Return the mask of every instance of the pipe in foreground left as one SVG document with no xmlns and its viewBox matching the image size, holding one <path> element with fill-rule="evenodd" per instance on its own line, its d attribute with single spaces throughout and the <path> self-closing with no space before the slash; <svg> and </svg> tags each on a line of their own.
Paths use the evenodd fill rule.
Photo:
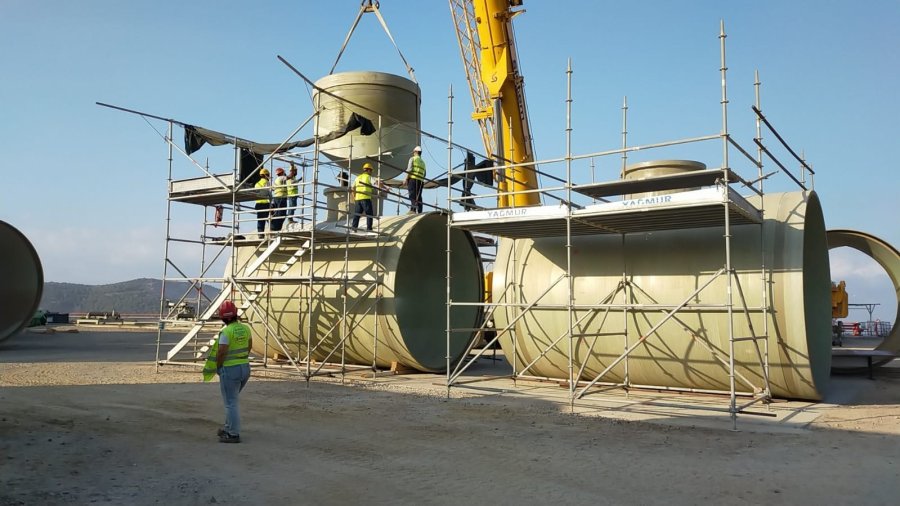
<svg viewBox="0 0 900 506">
<path fill-rule="evenodd" d="M 0 303 L 3 309 L 0 313 L 0 343 L 17 333 L 29 323 L 40 302 L 44 282 L 42 266 L 38 254 L 26 237 L 17 229 L 5 222 L 0 221 L 0 244 L 3 244 L 3 260 L 0 264 Z"/>
</svg>

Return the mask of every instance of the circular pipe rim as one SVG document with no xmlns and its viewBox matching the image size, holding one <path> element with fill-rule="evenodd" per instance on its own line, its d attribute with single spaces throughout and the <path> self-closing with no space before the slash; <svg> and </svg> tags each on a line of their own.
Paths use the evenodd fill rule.
<svg viewBox="0 0 900 506">
<path fill-rule="evenodd" d="M 5 251 L 9 256 L 0 270 L 3 274 L 3 284 L 0 290 L 0 297 L 4 302 L 4 308 L 3 315 L 0 319 L 0 343 L 19 332 L 28 325 L 38 308 L 42 295 L 44 281 L 42 265 L 37 252 L 25 235 L 20 231 L 4 221 L 0 221 L 0 241 L 3 245 Z M 12 304 L 12 299 L 23 296 L 32 298 L 30 302 L 18 305 Z M 34 286 L 27 286 L 22 278 L 33 276 Z"/>
<path fill-rule="evenodd" d="M 895 293 L 900 295 L 900 252 L 887 242 L 871 234 L 861 231 L 845 229 L 835 229 L 826 232 L 829 250 L 841 247 L 849 247 L 870 257 L 886 271 L 894 286 Z M 898 296 L 897 309 L 892 330 L 875 349 L 891 351 L 897 355 L 900 350 L 900 330 L 896 324 L 897 320 L 900 315 L 900 296 Z M 832 365 L 832 369 L 839 370 L 843 372 L 867 370 L 865 367 L 844 367 Z M 879 360 L 873 359 L 872 367 L 880 367 L 894 359 L 887 358 Z"/>
</svg>

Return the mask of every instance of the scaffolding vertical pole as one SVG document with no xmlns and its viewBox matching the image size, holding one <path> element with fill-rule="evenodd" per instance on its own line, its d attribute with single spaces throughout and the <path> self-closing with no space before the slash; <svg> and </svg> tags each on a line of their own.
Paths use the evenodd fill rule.
<svg viewBox="0 0 900 506">
<path fill-rule="evenodd" d="M 165 294 L 167 274 L 169 259 L 169 245 L 171 237 L 171 213 L 172 201 L 168 196 L 171 195 L 173 176 L 172 178 L 173 166 L 173 149 L 172 144 L 174 123 L 170 120 L 168 124 L 167 136 L 168 158 L 167 203 L 166 210 L 166 237 L 164 251 L 164 263 L 162 276 L 160 302 L 159 319 L 157 327 L 158 333 L 156 347 L 156 362 L 155 366 L 157 374 L 159 370 L 161 339 L 163 329 L 165 324 L 163 319 L 165 306 Z"/>
<path fill-rule="evenodd" d="M 197 281 L 197 294 L 196 298 L 197 310 L 196 314 L 200 314 L 201 295 L 204 284 L 203 281 L 206 264 L 206 233 L 208 228 L 207 219 L 208 206 L 204 206 L 204 219 L 203 232 L 200 239 L 201 241 L 200 270 L 200 275 Z M 214 220 L 215 218 L 215 210 L 214 212 Z"/>
<path fill-rule="evenodd" d="M 379 319 L 378 310 L 382 294 L 382 288 L 384 276 L 381 255 L 381 219 L 384 209 L 384 200 L 381 196 L 381 189 L 380 191 L 382 160 L 383 143 L 382 128 L 382 120 L 383 116 L 379 113 L 378 118 L 378 129 L 379 137 L 378 158 L 377 163 L 378 169 L 376 178 L 378 182 L 377 188 L 372 190 L 378 197 L 377 201 L 379 205 L 377 211 L 373 209 L 376 215 L 376 256 L 375 275 L 376 275 L 374 295 L 374 320 L 375 322 L 373 332 L 373 360 L 372 369 L 374 378 L 377 372 L 377 363 Z"/>
<path fill-rule="evenodd" d="M 229 274 L 232 280 L 236 277 L 237 261 L 238 256 L 235 238 L 239 230 L 240 218 L 238 214 L 239 205 L 237 195 L 240 186 L 242 186 L 240 174 L 240 153 L 236 145 L 235 150 L 235 161 L 233 173 L 233 182 L 231 190 L 231 233 L 228 237 L 226 243 L 226 247 L 230 247 L 231 272 Z M 267 368 L 268 362 L 268 354 L 263 352 L 263 366 Z M 232 283 L 223 282 L 221 289 L 225 289 L 226 286 L 232 287 Z M 198 303 L 197 314 L 200 315 L 200 307 Z M 249 309 L 252 302 L 247 300 Z"/>
<path fill-rule="evenodd" d="M 801 173 L 801 183 L 806 183 L 806 176 L 808 172 L 810 179 L 810 191 L 814 190 L 814 172 L 811 165 L 807 161 L 805 154 L 805 149 L 802 149 L 800 157 L 801 159 L 801 165 L 800 169 Z"/>
<path fill-rule="evenodd" d="M 344 259 L 342 271 L 342 307 L 341 314 L 340 337 L 339 344 L 341 348 L 341 360 L 340 364 L 341 376 L 341 384 L 345 379 L 346 357 L 346 343 L 349 338 L 350 330 L 348 324 L 349 271 L 349 253 L 350 247 L 349 242 L 350 232 L 349 229 L 345 235 L 344 248 Z M 350 219 L 350 200 L 351 196 L 354 192 L 351 183 L 351 176 L 350 167 L 352 166 L 353 146 L 352 135 L 350 135 L 350 142 L 348 148 L 348 173 L 347 178 L 348 182 L 347 201 L 347 207 L 348 211 L 347 218 Z M 356 215 L 355 207 L 352 214 Z"/>
<path fill-rule="evenodd" d="M 512 125 L 512 120 L 510 117 L 507 124 L 509 125 L 508 133 L 510 141 L 510 156 L 508 161 L 505 161 L 504 166 L 515 160 L 514 154 L 514 146 L 511 140 L 513 138 Z M 516 383 L 515 379 L 518 375 L 517 371 L 517 353 L 514 353 L 514 363 L 513 367 L 514 377 L 514 386 Z M 507 196 L 507 204 L 512 204 L 508 207 L 515 207 L 515 196 L 511 194 Z M 509 182 L 510 178 L 509 174 L 510 170 L 508 168 L 504 168 L 503 172 L 506 176 L 505 181 Z M 516 305 L 515 310 L 515 319 L 518 319 L 522 308 Z M 516 245 L 519 239 L 513 239 L 513 253 L 515 254 L 517 251 Z M 514 281 L 517 285 L 516 288 L 521 288 L 517 276 L 517 272 L 514 275 Z M 510 182 L 507 186 L 505 191 L 515 187 Z M 516 348 L 516 341 L 514 338 L 514 351 Z M 514 300 L 521 300 L 518 296 Z M 502 134 L 497 137 L 502 139 Z M 521 290 L 516 293 L 521 295 Z M 499 107 L 499 100 L 496 102 Z M 513 181 L 515 176 L 514 174 Z"/>
<path fill-rule="evenodd" d="M 622 115 L 622 156 L 621 154 L 622 162 L 622 168 L 620 177 L 624 178 L 625 174 L 625 169 L 627 165 L 627 161 L 628 157 L 627 152 L 627 110 L 628 112 L 627 96 L 623 96 Z"/>
<path fill-rule="evenodd" d="M 453 109 L 453 101 L 454 97 L 451 83 L 448 90 L 448 127 L 447 142 L 447 206 L 446 241 L 445 259 L 446 265 L 445 287 L 446 291 L 445 295 L 446 299 L 445 309 L 446 325 L 446 352 L 445 357 L 447 373 L 447 388 L 446 397 L 450 399 L 451 377 L 452 372 L 450 363 L 451 355 L 450 351 L 452 334 L 451 325 L 451 306 L 453 302 L 451 294 L 451 252 L 452 200 L 452 157 Z M 463 178 L 470 177 L 463 168 Z"/>
<path fill-rule="evenodd" d="M 202 283 L 205 249 L 205 238 L 208 219 L 208 206 L 204 205 L 203 208 L 203 218 L 201 224 L 201 233 L 199 238 L 201 247 L 200 264 L 198 283 Z M 197 339 L 193 339 L 193 350 L 195 357 L 200 351 L 200 347 Z M 193 281 L 192 281 L 188 274 L 184 274 L 185 281 L 190 282 L 193 287 Z M 172 307 L 175 311 L 175 318 L 177 319 L 178 311 L 178 307 Z M 188 300 L 188 294 L 186 293 L 183 300 Z"/>
<path fill-rule="evenodd" d="M 628 331 L 629 299 L 634 295 L 629 293 L 631 287 L 627 279 L 627 268 L 625 251 L 626 243 L 626 237 L 624 233 L 621 236 L 623 297 L 623 334 L 624 346 L 623 350 L 627 351 L 629 347 Z M 620 178 L 624 179 L 625 175 L 625 169 L 627 165 L 627 119 L 628 113 L 627 96 L 623 96 L 622 115 L 622 165 Z M 624 361 L 624 382 L 626 397 L 630 394 L 628 388 L 630 383 L 629 372 L 629 360 L 630 354 L 626 354 Z"/>
<path fill-rule="evenodd" d="M 274 236 L 272 226 L 272 216 L 273 195 L 272 190 L 274 177 L 271 177 L 271 173 L 275 171 L 270 158 L 269 172 L 270 171 L 270 178 L 268 184 L 267 194 L 269 203 L 268 211 L 266 215 L 266 222 L 264 225 L 262 234 L 257 234 L 260 244 L 257 248 L 264 242 L 268 242 L 272 241 Z M 263 279 L 255 285 L 261 290 L 256 300 L 262 300 L 261 293 L 265 294 L 264 298 L 266 307 L 271 308 L 271 285 Z M 266 315 L 261 311 L 254 311 L 254 313 L 263 320 L 265 329 L 264 340 L 264 348 L 268 353 L 271 333 Z M 237 150 L 237 139 L 233 137 L 233 141 Z M 263 160 L 263 165 L 259 166 L 264 168 L 265 160 Z M 236 263 L 232 261 L 232 266 Z"/>
<path fill-rule="evenodd" d="M 732 422 L 732 429 L 737 431 L 736 385 L 735 380 L 735 343 L 733 313 L 733 267 L 731 261 L 731 235 L 729 205 L 729 182 L 728 178 L 729 162 L 729 148 L 727 106 L 727 83 L 726 79 L 727 71 L 724 21 L 720 20 L 720 54 L 722 129 L 724 189 L 724 199 L 723 204 L 724 210 L 725 246 L 726 292 L 727 320 L 729 345 L 729 380 L 730 402 L 729 410 Z"/>
<path fill-rule="evenodd" d="M 764 220 L 759 224 L 760 240 L 761 274 L 761 287 L 762 291 L 761 298 L 763 309 L 762 333 L 764 337 L 763 344 L 763 361 L 762 365 L 765 383 L 765 396 L 771 399 L 771 390 L 769 382 L 769 319 L 771 312 L 769 293 L 768 273 L 766 263 L 765 230 Z M 765 219 L 765 203 L 763 168 L 762 129 L 762 122 L 759 115 L 755 115 L 755 125 L 757 145 L 757 155 L 756 160 L 758 168 L 758 190 L 761 196 L 760 201 L 760 211 Z M 754 91 L 756 108 L 761 111 L 761 83 L 759 77 L 759 71 L 755 69 L 754 78 Z"/>
<path fill-rule="evenodd" d="M 570 410 L 574 411 L 575 390 L 574 363 L 574 355 L 575 351 L 573 326 L 574 322 L 573 308 L 574 286 L 572 275 L 572 247 L 571 224 L 572 203 L 571 181 L 572 173 L 571 166 L 572 162 L 571 139 L 572 132 L 571 119 L 572 93 L 572 62 L 570 57 L 567 62 L 567 68 L 566 72 L 567 82 L 566 113 L 566 220 L 566 271 L 568 296 L 567 297 L 568 339 L 568 369 Z"/>
<path fill-rule="evenodd" d="M 313 135 L 314 141 L 312 174 L 312 219 L 310 236 L 308 278 L 307 280 L 309 288 L 306 294 L 307 314 L 307 331 L 306 342 L 307 346 L 306 361 L 306 377 L 307 387 L 309 387 L 312 370 L 311 369 L 314 329 L 313 322 L 313 305 L 316 298 L 313 293 L 314 288 L 315 268 L 316 235 L 318 191 L 320 146 L 319 132 L 321 107 L 321 94 L 317 92 L 315 102 L 315 112 L 316 118 Z"/>
<path fill-rule="evenodd" d="M 503 119 L 501 103 L 499 98 L 493 99 L 494 119 L 494 123 L 497 129 L 495 141 L 496 141 L 494 156 L 498 166 L 503 166 L 499 173 L 503 176 L 498 178 L 498 196 L 497 207 L 514 207 L 515 203 L 512 205 L 507 205 L 508 200 L 514 200 L 511 195 L 505 193 L 514 185 L 509 184 L 510 176 L 506 167 L 503 138 Z M 513 145 L 512 136 L 508 141 Z"/>
<path fill-rule="evenodd" d="M 799 171 L 800 171 L 800 182 L 805 185 L 806 181 L 806 172 L 807 174 L 806 166 L 805 149 L 801 149 L 800 158 L 800 163 L 801 163 Z"/>
<path fill-rule="evenodd" d="M 591 178 L 590 182 L 593 183 L 598 182 L 596 181 L 595 170 L 595 159 L 592 155 L 592 157 L 590 157 L 590 172 Z M 592 197 L 592 201 L 593 203 L 597 203 L 597 199 L 596 197 Z"/>
<path fill-rule="evenodd" d="M 624 360 L 624 372 L 623 385 L 625 389 L 626 399 L 629 395 L 630 378 L 629 373 L 629 360 L 630 354 L 628 350 L 630 346 L 629 341 L 629 309 L 631 304 L 634 303 L 633 298 L 633 290 L 627 278 L 627 265 L 625 249 L 627 244 L 626 239 L 626 234 L 620 234 L 621 241 L 622 263 L 622 276 L 623 300 L 623 341 L 624 347 L 622 352 L 626 354 Z"/>
<path fill-rule="evenodd" d="M 517 280 L 518 274 L 518 260 L 517 255 L 518 249 L 517 247 L 519 239 L 511 239 L 511 261 L 509 262 L 512 268 L 504 276 L 506 283 L 505 289 L 509 287 L 511 281 L 511 288 L 510 292 L 512 295 L 511 301 L 520 301 L 520 293 Z M 513 384 L 517 387 L 518 365 L 517 337 L 514 326 L 510 329 L 513 352 L 512 362 L 513 374 Z M 517 325 L 519 305 L 513 305 L 507 307 L 507 319 L 512 321 L 513 325 Z M 511 320 L 509 317 L 509 309 L 516 311 Z M 492 302 L 497 302 L 492 299 Z M 496 260 L 494 265 L 496 266 Z"/>
</svg>

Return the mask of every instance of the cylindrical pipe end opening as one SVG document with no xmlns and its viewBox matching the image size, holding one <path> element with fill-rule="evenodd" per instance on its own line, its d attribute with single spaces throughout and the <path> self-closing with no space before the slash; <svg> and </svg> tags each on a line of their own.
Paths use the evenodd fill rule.
<svg viewBox="0 0 900 506">
<path fill-rule="evenodd" d="M 0 342 L 17 333 L 29 323 L 40 303 L 44 281 L 42 266 L 37 252 L 25 236 L 19 230 L 0 220 L 0 242 L 3 246 L 4 254 L 4 261 L 0 263 L 0 303 L 4 309 L 0 313 Z"/>
</svg>

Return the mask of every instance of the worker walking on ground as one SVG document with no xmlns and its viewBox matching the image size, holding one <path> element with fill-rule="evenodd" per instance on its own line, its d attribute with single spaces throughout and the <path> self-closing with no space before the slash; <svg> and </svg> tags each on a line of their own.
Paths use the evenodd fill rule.
<svg viewBox="0 0 900 506">
<path fill-rule="evenodd" d="M 235 304 L 229 300 L 225 300 L 217 311 L 225 326 L 220 332 L 210 354 L 208 364 L 204 369 L 204 378 L 207 382 L 211 377 L 207 370 L 211 366 L 210 361 L 215 356 L 215 370 L 219 378 L 220 388 L 225 410 L 225 425 L 216 432 L 221 443 L 239 443 L 241 427 L 239 408 L 239 395 L 250 378 L 249 352 L 252 346 L 251 328 L 239 320 Z"/>
<path fill-rule="evenodd" d="M 288 183 L 287 177 L 283 168 L 276 168 L 276 176 L 272 184 L 273 192 L 273 215 L 271 231 L 281 231 L 286 214 Z"/>
<path fill-rule="evenodd" d="M 255 201 L 255 206 L 257 217 L 257 231 L 261 236 L 265 231 L 266 223 L 269 218 L 271 206 L 269 195 L 269 180 L 270 174 L 268 170 L 264 168 L 259 171 L 260 178 L 254 186 L 257 189 L 265 189 L 266 193 L 265 198 L 261 197 Z"/>
<path fill-rule="evenodd" d="M 422 193 L 426 172 L 426 165 L 424 161 L 421 157 L 422 147 L 416 146 L 413 151 L 413 156 L 409 159 L 407 171 L 407 175 L 404 182 L 407 186 L 410 202 L 410 210 L 408 214 L 421 213 L 423 210 Z"/>
<path fill-rule="evenodd" d="M 352 230 L 357 231 L 361 215 L 365 214 L 367 221 L 367 231 L 372 231 L 374 214 L 373 197 L 375 195 L 376 189 L 381 187 L 381 183 L 373 179 L 371 175 L 373 167 L 368 161 L 362 166 L 363 172 L 356 179 L 354 185 L 354 191 L 355 207 L 352 222 Z"/>
<path fill-rule="evenodd" d="M 296 167 L 292 164 L 287 176 L 287 199 L 285 216 L 287 220 L 293 223 L 295 221 L 293 217 L 297 205 L 298 195 L 298 180 Z"/>
</svg>

